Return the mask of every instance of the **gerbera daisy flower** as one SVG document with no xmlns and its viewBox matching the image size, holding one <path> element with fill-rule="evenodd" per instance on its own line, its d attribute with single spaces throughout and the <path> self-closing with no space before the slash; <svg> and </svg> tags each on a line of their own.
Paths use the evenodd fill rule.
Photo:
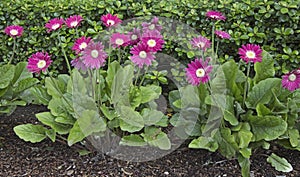
<svg viewBox="0 0 300 177">
<path fill-rule="evenodd" d="M 219 30 L 215 30 L 215 33 L 217 37 L 224 39 L 230 39 L 231 38 L 230 34 L 227 33 L 227 32 Z"/>
<path fill-rule="evenodd" d="M 148 23 L 144 22 L 142 24 L 144 32 L 145 31 L 150 30 L 150 31 L 154 30 L 161 31 L 162 28 L 161 25 L 158 24 L 158 22 L 159 18 L 155 17 L 150 21 L 152 22 Z"/>
<path fill-rule="evenodd" d="M 147 44 L 150 50 L 150 51 L 155 52 L 156 52 L 162 49 L 163 45 L 165 41 L 163 40 L 163 36 L 161 35 L 159 31 L 155 30 L 151 30 L 153 31 L 147 31 L 142 35 L 141 39 L 143 43 Z"/>
<path fill-rule="evenodd" d="M 115 34 L 112 34 L 110 41 L 113 47 L 115 47 L 126 46 L 130 40 L 128 35 L 117 33 L 113 33 Z"/>
<path fill-rule="evenodd" d="M 91 39 L 92 38 L 88 37 L 83 36 L 77 39 L 76 40 L 72 48 L 72 50 L 76 52 L 76 54 L 78 54 L 86 48 Z"/>
<path fill-rule="evenodd" d="M 145 65 L 149 66 L 155 58 L 154 54 L 150 50 L 147 44 L 141 42 L 134 46 L 135 47 L 131 48 L 130 53 L 134 55 L 130 57 L 130 58 L 134 64 L 138 65 L 139 68 L 142 68 L 144 64 Z"/>
<path fill-rule="evenodd" d="M 196 58 L 196 59 L 189 64 L 188 63 L 188 68 L 186 68 L 186 73 L 187 79 L 189 83 L 195 86 L 197 86 L 201 83 L 200 82 L 204 83 L 208 82 L 210 78 L 209 74 L 212 70 L 213 67 L 207 64 L 210 60 L 210 58 L 207 58 L 206 61 L 203 61 L 203 59 L 200 59 Z"/>
<path fill-rule="evenodd" d="M 45 27 L 49 29 L 47 31 L 48 33 L 50 32 L 58 29 L 61 28 L 64 22 L 65 21 L 61 18 L 56 18 L 49 20 L 48 23 L 45 24 Z"/>
<path fill-rule="evenodd" d="M 28 63 L 27 68 L 30 72 L 35 73 L 40 73 L 40 71 L 46 72 L 46 70 L 52 62 L 51 58 L 50 57 L 47 52 L 38 52 L 34 54 L 28 59 Z"/>
<path fill-rule="evenodd" d="M 197 37 L 192 39 L 191 42 L 192 46 L 196 48 L 198 48 L 204 51 L 211 46 L 211 44 L 210 40 L 205 37 L 204 37 L 200 35 L 200 36 Z"/>
<path fill-rule="evenodd" d="M 240 56 L 246 63 L 251 62 L 255 63 L 257 62 L 261 62 L 262 60 L 262 50 L 259 45 L 251 44 L 245 44 L 247 45 L 243 45 L 241 46 L 243 47 L 239 48 L 239 52 L 238 52 Z"/>
<path fill-rule="evenodd" d="M 14 25 L 10 25 L 12 26 L 7 26 L 4 31 L 6 34 L 12 37 L 14 37 L 21 36 L 23 32 L 23 28 L 22 26 Z"/>
<path fill-rule="evenodd" d="M 121 21 L 117 16 L 117 15 L 108 14 L 106 15 L 101 16 L 101 20 L 106 27 L 116 26 L 117 25 L 121 23 L 122 23 L 122 19 Z"/>
<path fill-rule="evenodd" d="M 282 76 L 282 86 L 290 91 L 293 91 L 299 88 L 300 86 L 300 76 L 298 71 L 296 70 L 294 71 L 293 71 L 289 73 Z"/>
<path fill-rule="evenodd" d="M 107 55 L 105 51 L 104 52 L 104 47 L 102 43 L 100 42 L 95 42 L 91 40 L 83 51 L 83 53 L 81 57 L 82 62 L 86 65 L 87 68 L 94 69 L 98 69 L 102 66 L 103 66 L 107 57 Z"/>
<path fill-rule="evenodd" d="M 79 58 L 76 58 L 71 61 L 71 65 L 79 70 L 86 71 L 87 69 L 86 65 L 83 63 L 82 59 L 78 57 Z"/>
<path fill-rule="evenodd" d="M 70 28 L 75 28 L 79 26 L 81 21 L 84 19 L 79 15 L 74 15 L 72 16 L 71 16 L 65 20 L 65 24 Z"/>
<path fill-rule="evenodd" d="M 206 13 L 206 17 L 207 17 L 214 20 L 221 20 L 225 21 L 226 17 L 224 16 L 223 15 L 221 12 L 217 11 L 209 11 Z"/>
<path fill-rule="evenodd" d="M 134 28 L 133 31 L 127 33 L 127 34 L 129 38 L 129 42 L 128 40 L 126 46 L 131 45 L 135 45 L 140 41 L 141 35 L 141 30 L 138 28 Z"/>
</svg>

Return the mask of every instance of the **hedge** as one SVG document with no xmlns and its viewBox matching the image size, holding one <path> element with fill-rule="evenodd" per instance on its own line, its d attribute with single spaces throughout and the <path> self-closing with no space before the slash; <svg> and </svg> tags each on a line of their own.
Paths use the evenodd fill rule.
<svg viewBox="0 0 300 177">
<path fill-rule="evenodd" d="M 18 57 L 13 62 L 24 61 L 33 53 L 41 50 L 48 51 L 54 58 L 53 70 L 60 71 L 64 69 L 63 64 L 63 57 L 57 45 L 56 37 L 46 32 L 44 25 L 50 19 L 56 17 L 66 18 L 70 16 L 79 14 L 84 17 L 84 21 L 80 27 L 81 35 L 94 36 L 105 28 L 100 21 L 101 15 L 109 13 L 116 14 L 123 20 L 135 17 L 148 16 L 154 16 L 172 18 L 188 24 L 202 34 L 209 37 L 211 30 L 208 24 L 210 21 L 206 19 L 205 14 L 208 10 L 214 10 L 221 11 L 227 17 L 226 21 L 218 24 L 217 28 L 228 31 L 233 38 L 224 45 L 220 46 L 220 62 L 232 58 L 238 59 L 237 51 L 241 44 L 249 43 L 254 43 L 258 44 L 271 53 L 276 61 L 276 65 L 277 75 L 292 69 L 298 68 L 298 64 L 300 60 L 300 32 L 299 19 L 300 13 L 299 8 L 300 0 L 294 0 L 275 1 L 267 0 L 259 0 L 255 1 L 247 0 L 236 1 L 230 0 L 221 0 L 217 1 L 205 0 L 145 0 L 147 1 L 135 0 L 120 1 L 110 0 L 100 1 L 96 2 L 92 0 L 14 0 L 3 0 L 0 4 L 0 39 L 2 40 L 0 44 L 0 54 L 2 61 L 7 62 L 12 53 L 12 39 L 4 34 L 4 28 L 9 25 L 20 25 L 25 28 L 24 35 L 17 39 L 18 43 Z M 75 30 L 63 29 L 61 32 L 64 37 L 64 47 L 70 48 L 73 44 Z M 187 53 L 183 48 L 178 47 L 171 49 L 183 58 L 188 58 Z M 68 54 L 72 56 L 71 50 Z"/>
</svg>

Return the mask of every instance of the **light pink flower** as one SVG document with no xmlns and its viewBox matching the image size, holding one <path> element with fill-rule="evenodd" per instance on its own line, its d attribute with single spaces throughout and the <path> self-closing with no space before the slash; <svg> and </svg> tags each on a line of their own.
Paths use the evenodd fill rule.
<svg viewBox="0 0 300 177">
<path fill-rule="evenodd" d="M 46 72 L 46 70 L 52 62 L 51 58 L 50 57 L 47 52 L 38 52 L 34 54 L 28 59 L 28 63 L 27 68 L 30 72 L 35 73 L 40 73 L 40 71 Z"/>
<path fill-rule="evenodd" d="M 128 41 L 130 41 L 129 36 L 124 34 L 116 33 L 115 33 L 113 34 L 112 35 L 110 40 L 110 44 L 111 43 L 113 47 L 119 47 L 128 45 Z"/>
<path fill-rule="evenodd" d="M 65 21 L 61 18 L 55 18 L 50 20 L 49 19 L 48 23 L 45 24 L 45 27 L 49 29 L 47 31 L 49 34 L 49 32 L 54 31 L 62 27 L 62 26 L 64 22 Z"/>
<path fill-rule="evenodd" d="M 144 65 L 149 66 L 155 58 L 154 54 L 150 50 L 147 44 L 141 42 L 134 46 L 135 47 L 131 48 L 130 53 L 134 55 L 130 57 L 130 58 L 134 64 L 138 65 L 139 68 L 142 68 L 143 66 Z"/>
<path fill-rule="evenodd" d="M 88 37 L 83 36 L 77 39 L 76 40 L 72 48 L 72 50 L 76 52 L 76 54 L 78 54 L 84 50 L 87 46 L 91 39 L 92 38 Z"/>
<path fill-rule="evenodd" d="M 159 31 L 155 30 L 149 31 L 149 30 L 144 33 L 143 33 L 141 38 L 142 42 L 149 46 L 150 51 L 155 52 L 162 50 L 163 45 L 165 41 L 163 40 L 163 36 L 161 35 Z"/>
<path fill-rule="evenodd" d="M 98 69 L 102 66 L 103 66 L 107 57 L 107 55 L 105 51 L 104 52 L 104 47 L 101 42 L 95 42 L 91 40 L 88 44 L 86 48 L 83 50 L 81 58 L 82 62 L 86 65 L 87 68 L 94 69 Z"/>
<path fill-rule="evenodd" d="M 205 37 L 204 37 L 200 35 L 200 36 L 197 37 L 192 39 L 191 42 L 192 46 L 201 50 L 206 51 L 207 48 L 210 48 L 211 44 L 210 40 Z"/>
<path fill-rule="evenodd" d="M 227 32 L 219 30 L 215 30 L 215 33 L 217 37 L 224 39 L 230 39 L 231 38 L 230 34 L 227 33 Z"/>
<path fill-rule="evenodd" d="M 154 30 L 161 31 L 162 29 L 161 25 L 158 24 L 158 20 L 160 20 L 156 17 L 154 17 L 151 21 L 151 23 L 143 22 L 142 24 L 144 32 L 145 31 L 151 30 L 150 31 Z"/>
<path fill-rule="evenodd" d="M 196 59 L 189 64 L 188 63 L 188 68 L 186 68 L 186 73 L 187 79 L 189 83 L 195 86 L 197 86 L 201 83 L 200 82 L 204 83 L 208 82 L 210 78 L 209 74 L 212 70 L 213 67 L 207 64 L 210 60 L 210 58 L 207 58 L 206 61 L 203 61 L 203 59 L 200 59 L 196 58 Z"/>
<path fill-rule="evenodd" d="M 79 26 L 81 21 L 84 19 L 79 15 L 74 15 L 72 16 L 71 16 L 65 20 L 65 24 L 70 28 L 75 28 Z"/>
<path fill-rule="evenodd" d="M 71 65 L 79 70 L 86 71 L 87 69 L 86 65 L 85 65 L 80 57 L 76 58 L 71 61 Z"/>
<path fill-rule="evenodd" d="M 122 23 L 122 19 L 121 21 L 117 16 L 117 15 L 108 14 L 106 15 L 101 16 L 101 20 L 106 27 L 116 26 L 117 25 L 121 23 Z"/>
<path fill-rule="evenodd" d="M 134 28 L 132 31 L 127 33 L 127 34 L 129 38 L 129 42 L 128 40 L 126 46 L 131 45 L 136 45 L 140 40 L 141 36 L 141 32 L 139 28 Z"/>
<path fill-rule="evenodd" d="M 282 76 L 282 86 L 290 91 L 293 91 L 299 88 L 300 88 L 300 72 L 299 74 L 298 70 L 295 70 L 291 72 Z"/>
<path fill-rule="evenodd" d="M 207 17 L 214 20 L 221 20 L 225 21 L 226 17 L 224 16 L 223 15 L 221 12 L 217 11 L 209 11 L 206 13 L 206 17 Z"/>
<path fill-rule="evenodd" d="M 259 45 L 251 44 L 245 44 L 247 45 L 243 45 L 241 46 L 243 47 L 239 48 L 239 52 L 238 52 L 240 56 L 246 63 L 251 62 L 255 63 L 257 62 L 261 62 L 262 60 L 262 50 Z"/>
<path fill-rule="evenodd" d="M 7 26 L 4 31 L 6 34 L 12 37 L 14 37 L 21 36 L 23 32 L 23 28 L 22 26 L 14 25 L 10 25 L 12 26 Z"/>
</svg>

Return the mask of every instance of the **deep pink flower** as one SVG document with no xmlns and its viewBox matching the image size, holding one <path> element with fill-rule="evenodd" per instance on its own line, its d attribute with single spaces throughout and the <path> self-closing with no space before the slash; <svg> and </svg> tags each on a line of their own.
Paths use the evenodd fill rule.
<svg viewBox="0 0 300 177">
<path fill-rule="evenodd" d="M 204 37 L 200 35 L 200 36 L 197 37 L 192 39 L 191 42 L 192 46 L 201 50 L 206 51 L 206 49 L 210 47 L 211 43 L 210 40 L 205 37 Z"/>
<path fill-rule="evenodd" d="M 21 36 L 23 32 L 23 28 L 22 26 L 12 25 L 11 26 L 7 26 L 4 31 L 6 34 L 12 37 L 14 37 Z"/>
<path fill-rule="evenodd" d="M 138 65 L 141 69 L 143 66 L 144 65 L 148 66 L 152 64 L 151 63 L 155 58 L 155 57 L 147 45 L 147 44 L 141 42 L 137 44 L 137 45 L 132 48 L 131 47 L 130 53 L 134 55 L 130 57 L 130 58 L 134 64 Z"/>
<path fill-rule="evenodd" d="M 290 91 L 293 91 L 299 88 L 300 88 L 300 72 L 299 74 L 298 70 L 295 70 L 291 72 L 282 76 L 282 86 Z"/>
<path fill-rule="evenodd" d="M 72 50 L 76 52 L 76 54 L 78 54 L 86 48 L 91 39 L 92 38 L 88 37 L 83 36 L 77 39 L 76 40 L 72 48 Z"/>
<path fill-rule="evenodd" d="M 163 40 L 163 36 L 161 35 L 159 31 L 155 30 L 149 31 L 149 30 L 142 34 L 142 35 L 141 39 L 143 43 L 147 44 L 150 50 L 150 51 L 155 52 L 160 51 L 158 50 L 162 50 L 163 45 L 165 41 Z"/>
<path fill-rule="evenodd" d="M 87 69 L 86 65 L 83 63 L 82 58 L 76 58 L 71 61 L 71 65 L 79 70 L 86 71 Z"/>
<path fill-rule="evenodd" d="M 81 21 L 84 19 L 79 15 L 74 15 L 72 16 L 71 16 L 65 20 L 66 25 L 70 28 L 75 28 L 79 26 Z"/>
<path fill-rule="evenodd" d="M 50 32 L 58 29 L 61 28 L 64 22 L 65 21 L 61 18 L 56 18 L 49 20 L 48 23 L 45 24 L 45 27 L 49 29 L 47 31 L 48 33 Z"/>
<path fill-rule="evenodd" d="M 106 27 L 116 26 L 117 25 L 121 23 L 122 23 L 122 19 L 121 21 L 117 16 L 117 15 L 108 14 L 106 15 L 101 16 L 101 20 L 104 24 Z"/>
<path fill-rule="evenodd" d="M 84 64 L 85 64 L 87 68 L 94 69 L 98 69 L 102 66 L 103 66 L 107 57 L 107 55 L 105 51 L 104 52 L 104 47 L 101 42 L 95 42 L 91 40 L 88 44 L 86 48 L 83 50 L 81 59 Z"/>
<path fill-rule="evenodd" d="M 127 34 L 129 38 L 129 42 L 128 40 L 126 46 L 131 45 L 136 45 L 140 40 L 141 36 L 141 32 L 139 28 L 134 28 L 133 31 L 127 33 Z"/>
<path fill-rule="evenodd" d="M 210 78 L 209 74 L 212 70 L 213 67 L 207 64 L 210 60 L 210 58 L 207 58 L 206 61 L 203 61 L 203 59 L 200 59 L 196 58 L 196 59 L 189 64 L 188 63 L 188 68 L 186 68 L 186 74 L 188 82 L 193 85 L 196 86 L 200 84 L 200 82 L 204 83 L 208 82 Z"/>
<path fill-rule="evenodd" d="M 230 34 L 224 31 L 219 30 L 215 30 L 215 33 L 217 37 L 224 39 L 230 39 L 231 38 Z"/>
<path fill-rule="evenodd" d="M 142 24 L 144 32 L 145 31 L 150 30 L 150 31 L 154 30 L 161 31 L 162 28 L 161 25 L 158 24 L 158 20 L 160 20 L 156 17 L 154 17 L 151 21 L 150 23 L 144 22 Z"/>
<path fill-rule="evenodd" d="M 214 20 L 221 20 L 225 21 L 226 17 L 224 16 L 223 15 L 221 12 L 215 11 L 209 11 L 206 13 L 206 17 L 207 17 Z"/>
<path fill-rule="evenodd" d="M 239 52 L 238 52 L 240 56 L 246 63 L 251 62 L 255 63 L 257 62 L 261 62 L 262 60 L 262 50 L 259 45 L 251 44 L 245 44 L 247 45 L 243 45 L 241 46 L 243 47 L 239 48 Z"/>
<path fill-rule="evenodd" d="M 52 62 L 51 58 L 50 57 L 47 52 L 38 52 L 34 54 L 28 59 L 28 63 L 27 68 L 30 72 L 35 73 L 40 73 L 40 71 L 41 71 L 45 72 L 46 70 Z"/>
<path fill-rule="evenodd" d="M 130 40 L 128 35 L 117 33 L 113 33 L 115 34 L 112 34 L 110 41 L 113 47 L 115 47 L 126 46 Z"/>
</svg>

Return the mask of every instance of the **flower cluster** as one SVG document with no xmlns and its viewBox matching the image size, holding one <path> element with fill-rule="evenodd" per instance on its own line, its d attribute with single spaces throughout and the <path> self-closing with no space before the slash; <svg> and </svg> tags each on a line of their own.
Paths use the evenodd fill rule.
<svg viewBox="0 0 300 177">
<path fill-rule="evenodd" d="M 73 15 L 66 19 L 65 20 L 61 18 L 55 18 L 51 19 L 45 24 L 45 28 L 47 28 L 47 32 L 49 33 L 49 32 L 57 30 L 61 28 L 62 28 L 63 24 L 65 24 L 70 28 L 75 28 L 79 26 L 81 21 L 83 21 L 83 18 L 79 15 Z"/>
</svg>

